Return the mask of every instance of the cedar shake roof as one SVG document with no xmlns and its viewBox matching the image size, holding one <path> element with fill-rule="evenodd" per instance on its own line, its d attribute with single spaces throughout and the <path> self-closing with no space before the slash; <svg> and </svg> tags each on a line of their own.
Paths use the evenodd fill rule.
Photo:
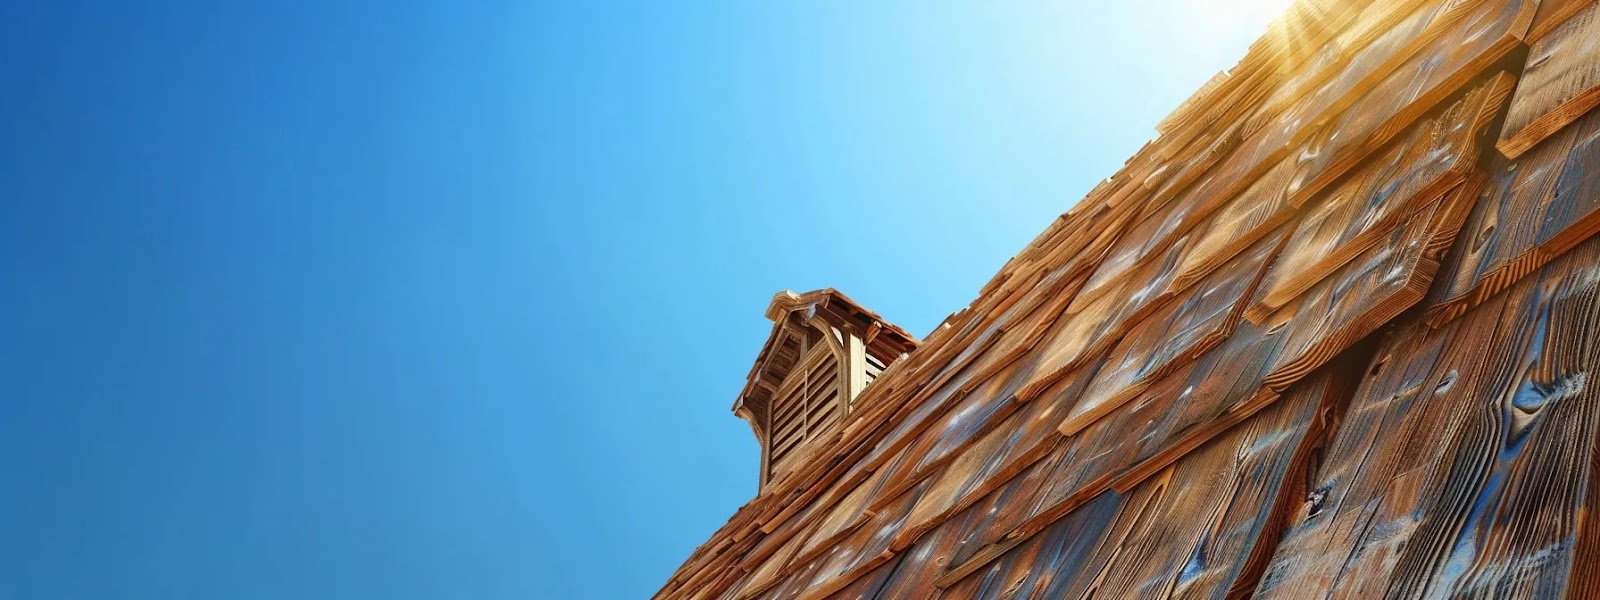
<svg viewBox="0 0 1600 600">
<path fill-rule="evenodd" d="M 1600 526 L 1586 517 L 1600 496 L 1600 399 L 1588 373 L 1600 365 L 1600 130 L 1600 5 L 1588 0 L 1299 0 L 1230 71 L 1217 76 L 1157 126 L 1158 136 L 1013 258 L 978 295 L 860 394 L 848 416 L 797 466 L 768 483 L 672 575 L 656 597 L 783 600 L 923 598 L 1326 597 L 1333 588 L 1354 597 L 1577 597 L 1592 593 L 1600 575 Z"/>
</svg>

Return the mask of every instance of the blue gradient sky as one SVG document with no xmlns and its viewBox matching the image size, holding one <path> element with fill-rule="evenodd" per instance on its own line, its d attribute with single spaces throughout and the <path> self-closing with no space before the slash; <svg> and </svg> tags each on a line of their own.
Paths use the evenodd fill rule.
<svg viewBox="0 0 1600 600">
<path fill-rule="evenodd" d="M 747 427 L 727 411 L 769 327 L 761 313 L 774 290 L 835 286 L 919 335 L 968 301 L 1001 263 L 1149 138 L 1154 124 L 1214 72 L 1231 64 L 1267 22 L 1258 0 L 1207 11 L 1208 0 L 1025 3 L 687 2 L 541 4 L 536 2 L 97 3 L 24 1 L 0 6 L 0 487 L 0 598 L 640 598 L 654 591 L 685 556 L 755 492 L 758 450 Z"/>
</svg>

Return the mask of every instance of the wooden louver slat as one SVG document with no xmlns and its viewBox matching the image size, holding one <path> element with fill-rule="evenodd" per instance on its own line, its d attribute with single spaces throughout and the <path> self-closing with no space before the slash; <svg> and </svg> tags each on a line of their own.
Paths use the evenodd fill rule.
<svg viewBox="0 0 1600 600">
<path fill-rule="evenodd" d="M 790 458 L 799 454 L 804 442 L 815 439 L 839 420 L 841 410 L 839 360 L 826 345 L 818 344 L 810 348 L 791 372 L 791 376 L 783 382 L 774 398 L 770 430 L 774 432 L 769 450 L 769 475 L 782 472 L 792 467 Z"/>
</svg>

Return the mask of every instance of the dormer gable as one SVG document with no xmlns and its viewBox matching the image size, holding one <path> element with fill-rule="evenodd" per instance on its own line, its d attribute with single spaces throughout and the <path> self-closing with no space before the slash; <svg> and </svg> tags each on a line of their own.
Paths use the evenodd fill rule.
<svg viewBox="0 0 1600 600">
<path fill-rule="evenodd" d="M 765 313 L 774 326 L 747 378 L 747 382 L 733 408 L 735 415 L 749 422 L 761 447 L 761 486 L 797 466 L 813 441 L 822 439 L 848 416 L 859 393 L 894 361 L 917 346 L 915 338 L 832 288 L 798 294 L 787 290 L 775 294 Z"/>
</svg>

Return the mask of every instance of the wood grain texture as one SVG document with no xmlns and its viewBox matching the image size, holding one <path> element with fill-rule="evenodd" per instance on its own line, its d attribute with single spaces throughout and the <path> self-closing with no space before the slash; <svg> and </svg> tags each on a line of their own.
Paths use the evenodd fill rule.
<svg viewBox="0 0 1600 600">
<path fill-rule="evenodd" d="M 895 553 L 921 540 L 928 531 L 939 527 L 956 513 L 979 503 L 992 494 L 1001 493 L 1003 498 L 1031 495 L 1045 464 L 1054 464 L 1061 457 L 1050 453 L 1058 448 L 1054 427 L 1099 363 L 1095 363 L 1059 382 L 1034 401 L 1026 403 L 1020 411 L 958 456 L 957 460 L 936 472 L 934 478 L 905 478 L 917 489 L 924 490 L 906 519 L 900 524 L 888 549 Z M 881 485 L 873 496 L 890 500 L 882 503 L 886 510 L 900 502 L 904 493 Z M 882 477 L 891 480 L 901 479 L 899 467 L 891 464 Z M 897 463 L 916 464 L 920 455 L 908 451 Z M 1026 514 L 1027 503 L 1012 507 L 1011 514 Z M 1012 526 L 1014 519 L 1001 522 Z"/>
<path fill-rule="evenodd" d="M 1450 248 L 1481 185 L 1481 176 L 1413 215 L 1391 231 L 1386 239 L 1340 269 L 1272 317 L 1269 321 L 1295 324 L 1264 385 L 1275 390 L 1284 389 L 1422 299 L 1426 294 L 1443 255 Z"/>
<path fill-rule="evenodd" d="M 1600 5 L 1592 5 L 1573 16 L 1532 47 L 1503 129 L 1496 147 L 1509 158 L 1516 158 L 1540 142 L 1588 113 L 1600 103 Z"/>
<path fill-rule="evenodd" d="M 812 600 L 826 597 L 893 558 L 890 546 L 895 535 L 905 523 L 916 503 L 927 486 L 920 486 L 906 492 L 886 509 L 874 515 L 870 522 L 813 560 L 797 572 L 795 577 L 806 579 L 794 597 L 798 600 Z"/>
<path fill-rule="evenodd" d="M 1222 597 L 1252 588 L 1279 533 L 1289 499 L 1301 494 L 1307 464 L 1332 418 L 1341 411 L 1345 395 L 1335 374 L 1330 372 L 1293 390 L 1267 409 L 1187 454 L 1164 473 L 1142 482 L 1126 493 L 1132 505 L 1145 501 L 1150 503 L 1137 514 L 1119 514 L 1119 526 L 1126 522 L 1126 534 L 1104 540 L 1095 555 L 1107 557 L 1080 597 Z"/>
<path fill-rule="evenodd" d="M 1498 160 L 1491 165 L 1493 177 L 1486 196 L 1480 199 L 1463 232 L 1463 245 L 1443 271 L 1443 281 L 1429 298 L 1428 321 L 1436 326 L 1463 313 L 1467 309 L 1506 288 L 1600 230 L 1600 142 L 1600 114 L 1591 114 L 1516 160 Z"/>
<path fill-rule="evenodd" d="M 1514 47 L 1532 14 L 1532 5 L 1524 1 L 1513 2 L 1503 14 L 1478 2 L 1427 2 L 1393 26 L 1380 28 L 1380 36 L 1356 52 L 1341 71 L 1314 92 L 1302 96 L 1295 105 L 1280 112 L 1268 111 L 1257 118 L 1259 131 L 1175 200 L 1196 205 L 1195 212 L 1203 216 L 1233 197 L 1282 160 L 1293 158 L 1296 175 L 1290 186 L 1291 195 L 1311 196 L 1348 170 L 1361 156 L 1386 142 Z M 1361 121 L 1376 116 L 1386 117 L 1382 123 Z M 1346 120 L 1350 125 L 1332 125 Z"/>
<path fill-rule="evenodd" d="M 1068 512 L 1115 486 L 1122 490 L 1137 484 L 1211 439 L 1248 418 L 1276 398 L 1276 394 L 1258 395 L 1261 380 L 1282 342 L 1280 331 L 1249 325 L 1198 362 L 1188 371 L 1163 379 L 1189 384 L 1184 393 L 1145 393 L 1077 435 L 1065 439 L 1062 455 L 1048 467 L 1032 498 L 1030 508 L 1013 519 L 1014 528 L 990 531 L 970 560 L 955 564 L 940 582 L 951 584 L 1026 540 Z"/>
<path fill-rule="evenodd" d="M 1125 502 L 1121 495 L 1111 493 L 1101 495 L 1033 538 L 985 564 L 984 569 L 964 578 L 947 589 L 943 597 L 970 599 L 1008 599 L 1044 597 L 1043 590 L 1055 582 L 1069 585 L 1081 579 L 1083 573 L 1092 567 L 1087 558 L 1101 539 L 1106 536 L 1114 518 Z"/>
<path fill-rule="evenodd" d="M 1370 41 L 1371 35 L 1392 25 L 1392 20 L 1411 12 L 1417 1 L 1374 3 L 1370 1 L 1317 0 L 1294 3 L 1287 12 L 1269 26 L 1269 30 L 1233 68 L 1214 77 L 1157 126 L 1163 140 L 1170 140 L 1174 143 L 1160 155 L 1170 159 L 1197 133 L 1240 118 L 1265 102 L 1259 99 L 1270 94 L 1277 101 L 1268 105 L 1276 110 L 1342 69 L 1345 63 L 1341 60 Z"/>
<path fill-rule="evenodd" d="M 1317 481 L 1256 592 L 1259 597 L 1326 598 L 1333 588 L 1350 597 L 1559 597 L 1581 584 L 1571 579 L 1572 559 L 1587 502 L 1594 446 L 1600 420 L 1588 375 L 1597 365 L 1596 336 L 1600 334 L 1600 275 L 1595 269 L 1600 244 L 1592 243 L 1444 328 L 1430 331 L 1420 323 L 1398 330 L 1376 360 L 1332 446 Z"/>
<path fill-rule="evenodd" d="M 1081 399 L 1060 426 L 1062 434 L 1072 435 L 1130 399 L 1150 383 L 1226 340 L 1240 320 L 1243 309 L 1267 267 L 1280 250 L 1284 236 L 1281 232 L 1267 237 L 1189 291 L 1181 301 L 1169 304 L 1134 326 L 1111 353 L 1113 359 L 1098 372 Z"/>
<path fill-rule="evenodd" d="M 1525 40 L 1530 44 L 1536 44 L 1575 15 L 1593 4 L 1596 0 L 1541 0 Z"/>
<path fill-rule="evenodd" d="M 1263 103 L 1263 112 L 1269 114 L 1286 114 L 1297 102 L 1311 94 L 1320 102 L 1331 102 L 1332 97 L 1359 87 L 1361 79 L 1370 78 L 1385 61 L 1399 60 L 1407 46 L 1413 46 L 1420 41 L 1416 37 L 1445 3 L 1438 0 L 1400 0 L 1372 4 L 1356 22 L 1341 31 L 1308 55 L 1305 60 L 1284 76 L 1284 80 Z M 1299 117 L 1316 109 L 1301 109 Z"/>
<path fill-rule="evenodd" d="M 1418 124 L 1406 137 L 1368 159 L 1367 164 L 1309 203 L 1282 256 L 1262 286 L 1264 291 L 1245 315 L 1257 323 L 1310 288 L 1338 267 L 1373 247 L 1399 222 L 1463 181 L 1475 167 L 1482 148 L 1479 143 L 1494 116 L 1499 113 L 1503 98 L 1492 86 L 1479 86 L 1436 117 Z"/>
<path fill-rule="evenodd" d="M 1475 79 L 1484 78 L 1484 72 L 1520 45 L 1536 4 L 1529 0 L 1510 0 L 1506 2 L 1466 2 L 1449 5 L 1443 12 L 1455 15 L 1440 36 L 1366 92 L 1360 101 L 1321 127 L 1299 145 L 1297 178 L 1291 183 L 1291 198 L 1312 197 L 1339 179 L 1367 155 L 1385 145 L 1442 102 Z M 1502 96 L 1510 93 L 1516 78 L 1507 74 L 1490 81 L 1491 95 Z"/>
<path fill-rule="evenodd" d="M 1105 347 L 1109 346 L 1125 325 L 1122 316 L 1126 308 L 1120 292 L 1112 292 L 1086 302 L 1081 296 L 1075 300 L 1064 315 L 1027 358 L 1029 378 L 1018 391 L 1019 397 L 1030 398 L 1054 383 L 1059 378 L 1098 356 Z M 1127 286 L 1127 280 L 1116 284 L 1119 289 Z"/>
<path fill-rule="evenodd" d="M 926 491 L 917 502 L 906 522 L 895 535 L 890 547 L 896 550 L 905 547 L 952 514 L 979 499 L 996 484 L 1010 478 L 1000 473 L 1001 469 L 1012 462 L 1009 458 L 1014 452 L 1025 453 L 1030 449 L 1022 447 L 1023 441 L 1032 438 L 1027 430 L 1021 428 L 1023 420 L 1019 414 L 1008 423 L 986 435 L 968 452 L 964 453 L 938 476 L 927 480 Z"/>
<path fill-rule="evenodd" d="M 1241 581 L 1252 588 L 1258 549 L 1276 538 L 1276 524 L 1285 490 L 1298 490 L 1298 465 L 1305 464 L 1309 438 L 1316 438 L 1343 396 L 1327 378 L 1292 392 L 1282 401 L 1213 440 L 1125 494 L 1107 492 L 1074 509 L 1062 519 L 949 587 L 949 598 L 1223 597 Z"/>
<path fill-rule="evenodd" d="M 1285 160 L 1260 178 L 1236 198 L 1196 226 L 1186 251 L 1177 261 L 1168 288 L 1174 292 L 1186 290 L 1292 218 L 1295 214 L 1288 203 L 1287 186 L 1293 171 L 1293 163 Z"/>
<path fill-rule="evenodd" d="M 1121 288 L 1117 285 L 1125 277 L 1142 265 L 1146 256 L 1163 248 L 1173 234 L 1185 224 L 1195 206 L 1182 203 L 1168 203 L 1165 207 L 1145 218 L 1131 229 L 1110 251 L 1079 292 L 1080 302 L 1092 302 L 1107 292 Z"/>
</svg>

